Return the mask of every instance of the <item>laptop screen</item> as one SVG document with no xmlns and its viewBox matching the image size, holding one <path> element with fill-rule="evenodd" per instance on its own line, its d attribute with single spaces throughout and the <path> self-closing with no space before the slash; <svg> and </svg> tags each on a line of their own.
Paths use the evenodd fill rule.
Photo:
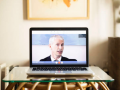
<svg viewBox="0 0 120 90">
<path fill-rule="evenodd" d="M 88 29 L 86 28 L 30 28 L 30 65 L 31 67 L 36 66 L 72 66 L 70 65 L 77 66 L 88 66 Z"/>
</svg>

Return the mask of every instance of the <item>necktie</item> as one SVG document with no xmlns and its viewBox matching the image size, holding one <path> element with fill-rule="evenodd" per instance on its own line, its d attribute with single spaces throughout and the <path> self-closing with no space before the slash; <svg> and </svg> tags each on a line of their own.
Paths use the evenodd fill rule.
<svg viewBox="0 0 120 90">
<path fill-rule="evenodd" d="M 56 61 L 58 62 L 58 60 L 53 60 Z"/>
</svg>

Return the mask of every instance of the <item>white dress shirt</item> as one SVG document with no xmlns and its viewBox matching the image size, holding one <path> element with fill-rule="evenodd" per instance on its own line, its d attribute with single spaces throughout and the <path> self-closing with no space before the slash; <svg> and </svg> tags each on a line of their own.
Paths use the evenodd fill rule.
<svg viewBox="0 0 120 90">
<path fill-rule="evenodd" d="M 51 61 L 55 61 L 56 59 L 54 59 L 51 55 Z M 61 57 L 57 59 L 59 61 L 61 61 Z"/>
</svg>

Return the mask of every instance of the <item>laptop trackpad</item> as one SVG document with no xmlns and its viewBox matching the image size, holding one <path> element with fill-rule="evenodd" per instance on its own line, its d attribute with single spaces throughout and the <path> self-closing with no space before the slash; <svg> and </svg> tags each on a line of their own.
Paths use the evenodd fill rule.
<svg viewBox="0 0 120 90">
<path fill-rule="evenodd" d="M 57 74 L 63 75 L 61 74 L 73 73 L 70 71 L 56 71 L 55 74 L 56 74 L 59 75 Z"/>
</svg>

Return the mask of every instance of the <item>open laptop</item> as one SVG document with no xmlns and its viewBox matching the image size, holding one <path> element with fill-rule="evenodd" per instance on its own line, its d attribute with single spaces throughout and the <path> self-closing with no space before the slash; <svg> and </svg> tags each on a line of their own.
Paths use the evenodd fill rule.
<svg viewBox="0 0 120 90">
<path fill-rule="evenodd" d="M 52 28 L 53 27 L 49 27 L 45 28 L 30 28 L 30 68 L 27 73 L 29 75 L 94 75 L 93 71 L 88 67 L 89 63 L 88 50 L 88 28 L 74 27 L 66 28 L 58 27 Z"/>
</svg>

